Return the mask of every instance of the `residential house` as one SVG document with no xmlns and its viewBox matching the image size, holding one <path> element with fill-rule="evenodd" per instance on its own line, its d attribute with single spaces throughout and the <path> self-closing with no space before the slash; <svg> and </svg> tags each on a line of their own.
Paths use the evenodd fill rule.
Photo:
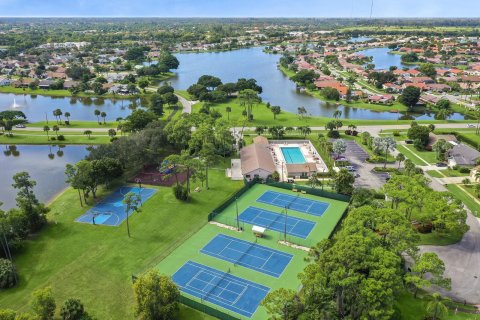
<svg viewBox="0 0 480 320">
<path fill-rule="evenodd" d="M 480 152 L 477 150 L 467 145 L 463 144 L 458 144 L 453 146 L 453 148 L 448 151 L 448 164 L 450 167 L 457 166 L 473 166 L 477 165 L 477 162 L 480 158 Z"/>
<path fill-rule="evenodd" d="M 393 103 L 395 99 L 393 95 L 387 94 L 384 94 L 380 95 L 369 95 L 368 97 L 368 101 L 369 103 L 378 104 L 384 104 L 388 105 Z"/>
<path fill-rule="evenodd" d="M 11 81 L 10 79 L 6 78 L 0 77 L 0 86 L 5 86 L 10 85 Z"/>
</svg>

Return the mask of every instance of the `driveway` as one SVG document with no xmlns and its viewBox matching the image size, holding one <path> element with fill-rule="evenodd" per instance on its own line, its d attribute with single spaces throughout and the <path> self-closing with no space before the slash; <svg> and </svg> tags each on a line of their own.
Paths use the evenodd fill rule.
<svg viewBox="0 0 480 320">
<path fill-rule="evenodd" d="M 435 252 L 444 262 L 446 267 L 445 276 L 451 278 L 452 282 L 450 291 L 446 291 L 442 289 L 438 290 L 444 295 L 461 302 L 465 301 L 471 304 L 480 304 L 480 224 L 478 219 L 469 212 L 467 219 L 467 224 L 471 227 L 469 231 L 465 233 L 461 241 L 457 244 L 446 246 L 420 246 L 420 252 Z"/>
</svg>

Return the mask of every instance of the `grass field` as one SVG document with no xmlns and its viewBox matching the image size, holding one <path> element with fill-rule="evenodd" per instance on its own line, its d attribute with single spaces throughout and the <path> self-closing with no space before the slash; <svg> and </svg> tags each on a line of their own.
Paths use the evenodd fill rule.
<svg viewBox="0 0 480 320">
<path fill-rule="evenodd" d="M 429 163 L 416 156 L 414 152 L 409 148 L 403 145 L 397 145 L 397 149 L 400 153 L 404 154 L 406 158 L 410 159 L 415 165 L 424 166 L 429 164 Z"/>
<path fill-rule="evenodd" d="M 49 89 L 38 89 L 22 88 L 18 88 L 11 86 L 2 86 L 0 89 L 0 93 L 26 94 L 39 95 L 55 97 L 70 97 L 74 96 L 69 90 L 63 89 L 59 90 Z M 82 92 L 77 94 L 76 93 L 75 97 L 98 97 L 105 98 L 126 99 L 130 99 L 135 97 L 139 95 L 121 96 L 123 95 L 106 94 L 99 96 L 93 93 Z"/>
<path fill-rule="evenodd" d="M 235 266 L 231 263 L 199 252 L 210 240 L 218 234 L 223 234 L 250 242 L 255 242 L 255 237 L 251 231 L 251 226 L 241 222 L 244 232 L 234 231 L 211 224 L 205 226 L 161 262 L 157 267 L 162 273 L 172 275 L 189 260 L 226 272 L 230 270 L 231 274 L 257 283 L 268 287 L 273 290 L 283 287 L 297 290 L 300 284 L 296 274 L 301 272 L 306 265 L 304 258 L 308 255 L 305 251 L 278 244 L 279 234 L 274 231 L 267 231 L 266 236 L 258 240 L 258 244 L 291 254 L 294 256 L 280 277 L 276 278 L 270 276 L 242 266 Z M 329 207 L 321 217 L 290 210 L 288 215 L 314 221 L 316 225 L 309 236 L 310 244 L 313 245 L 321 240 L 329 237 L 349 204 L 344 202 L 308 195 L 301 195 L 302 197 L 329 203 Z M 256 184 L 237 200 L 239 213 L 249 206 L 253 206 L 279 213 L 283 209 L 255 201 L 260 196 L 267 190 L 271 190 L 288 194 L 295 194 L 290 191 L 265 185 Z M 236 215 L 235 202 L 217 216 L 214 220 L 223 223 L 234 225 Z M 267 315 L 264 308 L 260 307 L 251 319 L 266 319 Z M 208 302 L 201 302 L 227 313 L 238 317 L 239 315 Z M 201 301 L 189 295 L 192 299 Z"/>
<path fill-rule="evenodd" d="M 480 204 L 477 202 L 458 185 L 452 184 L 448 184 L 447 187 L 448 191 L 457 199 L 461 201 L 467 206 L 474 215 L 479 216 L 480 214 Z"/>
<path fill-rule="evenodd" d="M 131 274 L 157 264 L 159 257 L 184 241 L 186 237 L 204 226 L 207 221 L 207 216 L 218 204 L 223 202 L 242 186 L 243 182 L 233 182 L 226 179 L 223 170 L 210 170 L 210 189 L 192 194 L 191 202 L 183 203 L 174 198 L 171 188 L 158 188 L 158 193 L 144 204 L 140 213 L 134 213 L 129 220 L 133 238 L 127 238 L 125 223 L 118 227 L 106 227 L 89 225 L 73 222 L 89 208 L 80 208 L 77 191 L 70 189 L 58 196 L 50 205 L 49 225 L 36 236 L 27 241 L 21 252 L 15 254 L 15 262 L 20 275 L 20 285 L 16 288 L 0 292 L 0 308 L 10 308 L 29 312 L 29 301 L 34 290 L 51 285 L 58 305 L 70 297 L 79 298 L 85 305 L 86 310 L 98 319 L 133 319 L 133 293 L 131 287 Z M 202 319 L 202 315 L 195 311 L 182 307 L 182 319 Z M 109 192 L 100 189 L 100 198 Z"/>
<path fill-rule="evenodd" d="M 83 121 L 71 120 L 69 125 L 67 127 L 63 122 L 59 124 L 54 121 L 45 122 L 47 121 L 34 122 L 26 124 L 27 128 L 30 127 L 37 127 L 42 128 L 46 125 L 51 127 L 54 125 L 59 125 L 60 129 L 64 128 L 67 129 L 95 128 L 106 128 L 106 132 L 110 127 L 116 129 L 118 125 L 118 122 L 114 121 L 104 123 L 100 123 L 96 121 Z"/>
<path fill-rule="evenodd" d="M 9 137 L 4 135 L 0 135 L 0 143 L 5 144 L 34 144 L 38 145 L 45 144 L 66 144 L 64 145 L 73 144 L 105 144 L 110 143 L 110 137 L 105 133 L 93 132 L 90 137 L 90 138 L 81 132 L 65 132 L 59 131 L 59 135 L 63 135 L 66 139 L 62 141 L 58 140 L 47 140 L 47 137 L 45 133 L 40 131 L 14 131 L 13 136 Z M 50 132 L 50 138 L 56 137 L 55 133 Z"/>
</svg>

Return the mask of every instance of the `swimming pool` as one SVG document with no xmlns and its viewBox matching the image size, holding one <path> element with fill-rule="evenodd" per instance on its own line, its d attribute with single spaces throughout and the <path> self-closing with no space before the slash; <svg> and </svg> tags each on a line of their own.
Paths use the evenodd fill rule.
<svg viewBox="0 0 480 320">
<path fill-rule="evenodd" d="M 279 148 L 281 149 L 283 156 L 287 164 L 302 164 L 306 163 L 306 161 L 299 147 L 283 147 Z"/>
</svg>

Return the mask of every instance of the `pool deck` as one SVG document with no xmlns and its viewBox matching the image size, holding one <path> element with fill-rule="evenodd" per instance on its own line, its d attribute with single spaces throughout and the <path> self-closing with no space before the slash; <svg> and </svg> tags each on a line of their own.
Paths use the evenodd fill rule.
<svg viewBox="0 0 480 320">
<path fill-rule="evenodd" d="M 285 159 L 281 149 L 283 147 L 297 147 L 301 150 L 302 154 L 305 159 L 306 163 L 315 163 L 318 172 L 328 172 L 328 167 L 320 156 L 315 148 L 312 143 L 308 140 L 270 140 L 269 144 L 272 155 L 277 172 L 279 172 L 281 178 L 287 179 L 288 174 L 286 171 L 286 166 L 287 162 Z M 283 171 L 284 175 L 281 175 Z"/>
</svg>

